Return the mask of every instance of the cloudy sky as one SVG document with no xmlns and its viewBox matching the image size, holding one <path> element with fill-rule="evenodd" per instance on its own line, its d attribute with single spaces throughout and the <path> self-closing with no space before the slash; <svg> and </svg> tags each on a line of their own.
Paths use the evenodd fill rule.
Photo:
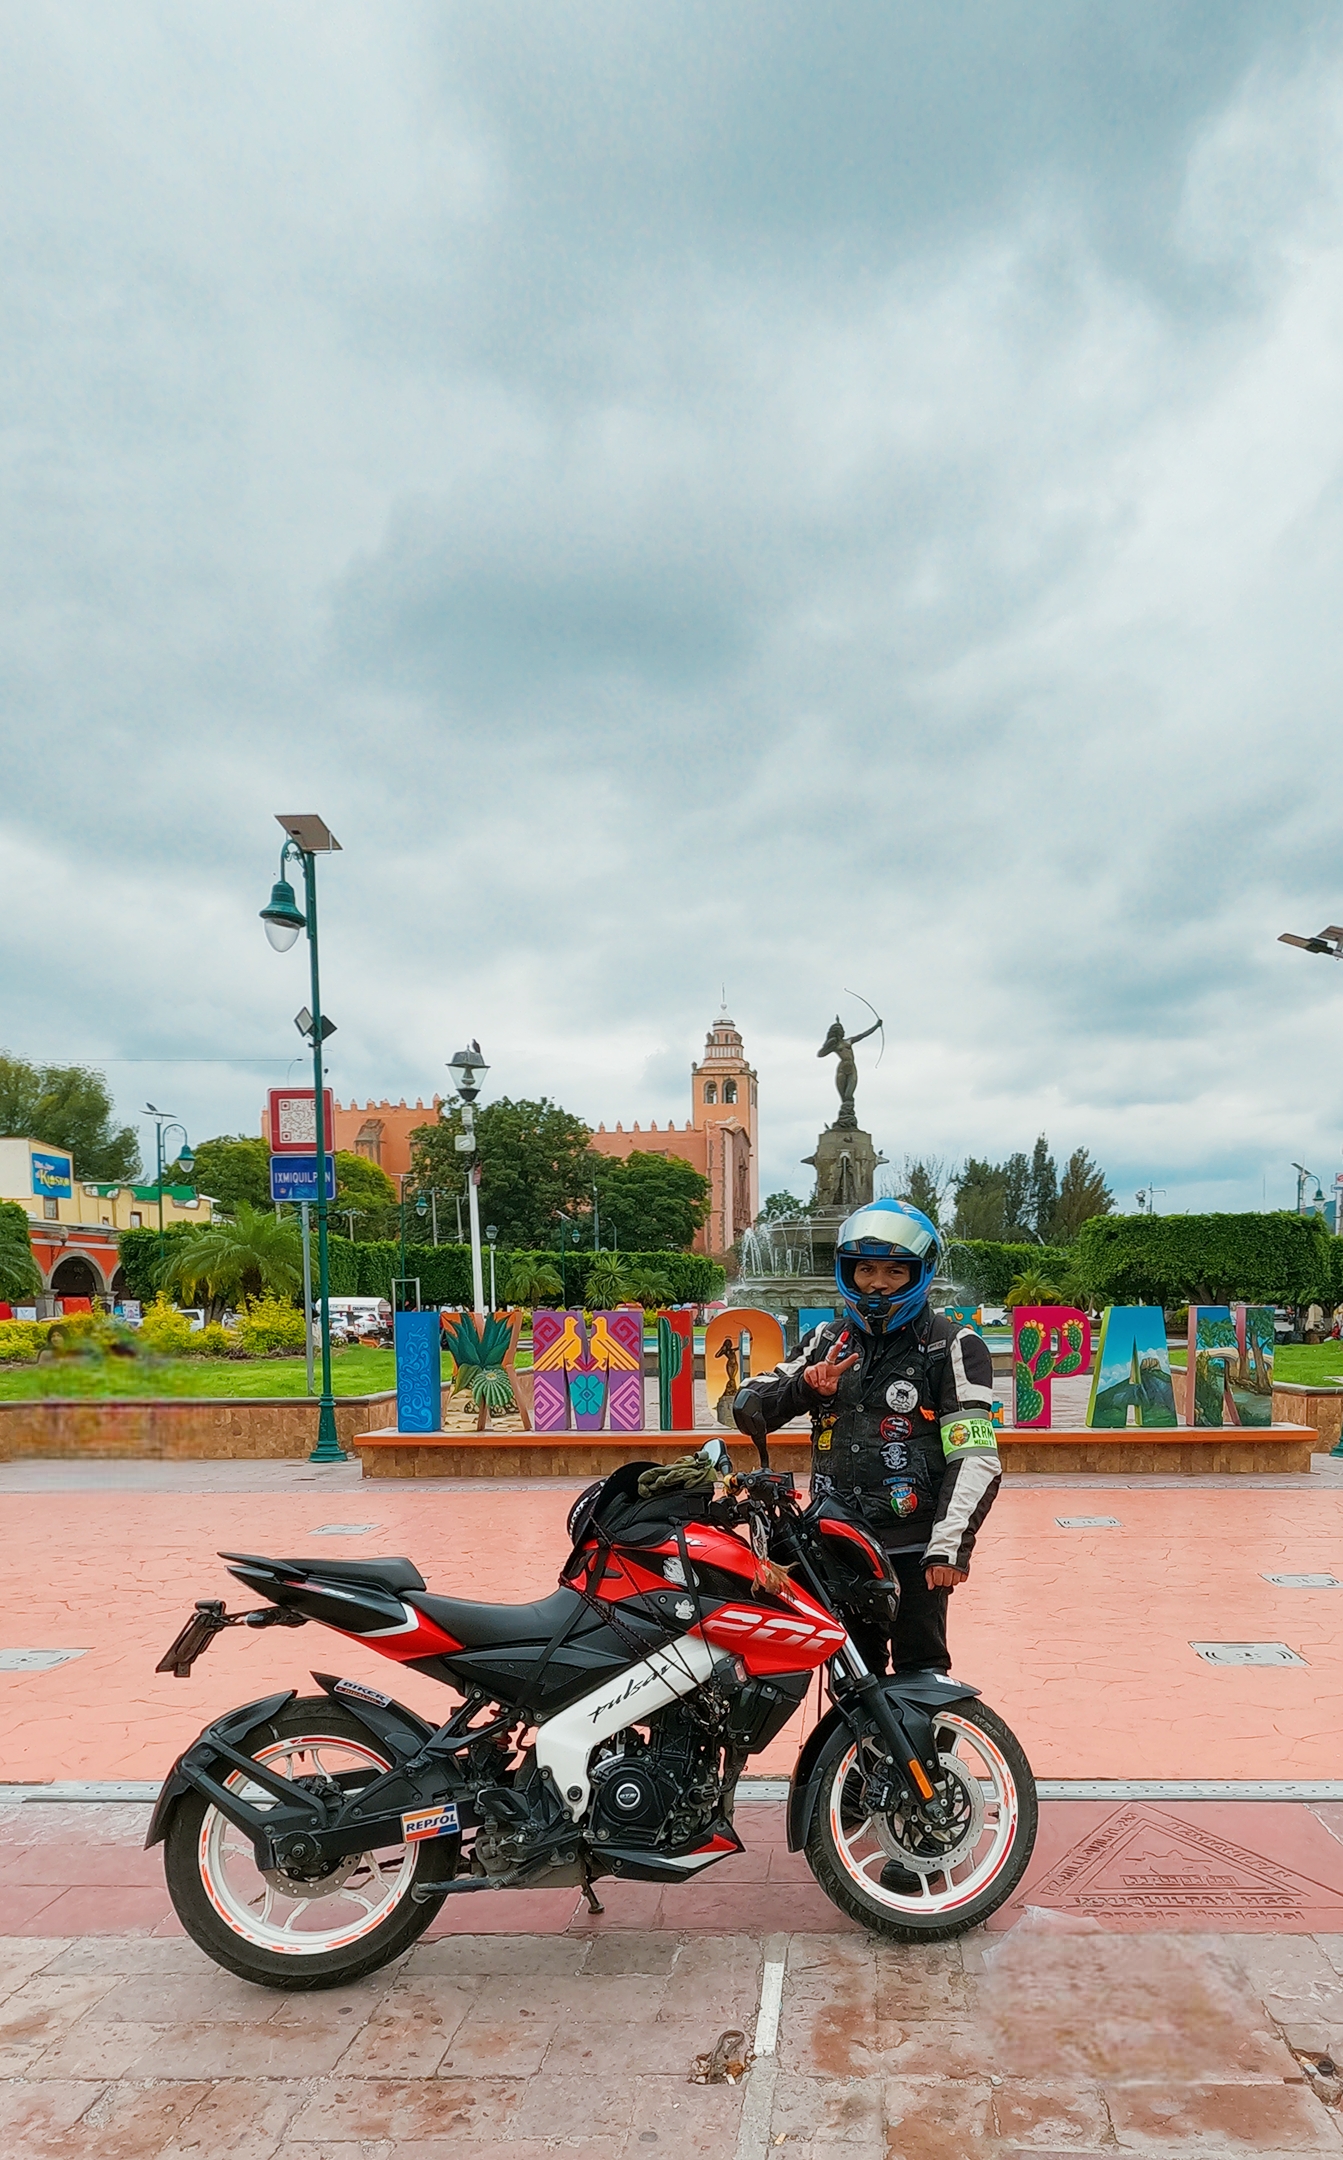
<svg viewBox="0 0 1343 2160">
<path fill-rule="evenodd" d="M 255 918 L 275 874 L 277 809 L 319 810 L 345 847 L 321 875 L 331 1082 L 341 1097 L 430 1095 L 461 1038 L 480 1037 L 500 1093 L 549 1094 L 592 1120 L 685 1118 L 688 1068 L 725 988 L 761 1077 L 764 1191 L 792 1184 L 835 1095 L 815 1050 L 831 1017 L 881 1007 L 888 1046 L 858 1105 L 890 1157 L 1089 1145 L 1121 1196 L 1154 1181 L 1161 1209 L 1288 1202 L 1294 1157 L 1329 1179 L 1339 1164 L 1343 975 L 1274 939 L 1343 918 L 1338 713 L 1343 646 L 1343 36 L 1337 11 L 1286 0 L 657 0 L 149 5 L 36 0 L 9 13 L 0 83 L 3 493 L 2 1043 L 39 1058 L 103 1060 L 125 1115 L 152 1098 L 205 1135 L 256 1126 L 261 1087 L 289 1074 L 303 957 L 271 955 Z"/>
</svg>

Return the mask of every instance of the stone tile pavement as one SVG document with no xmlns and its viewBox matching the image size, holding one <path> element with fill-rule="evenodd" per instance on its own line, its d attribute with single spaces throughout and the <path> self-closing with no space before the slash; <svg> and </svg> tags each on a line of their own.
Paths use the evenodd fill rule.
<svg viewBox="0 0 1343 2160">
<path fill-rule="evenodd" d="M 1001 1938 L 909 1949 L 856 1936 L 598 1934 L 547 1937 L 458 1935 L 421 1945 L 391 1969 L 351 1988 L 301 1996 L 270 1993 L 216 1971 L 188 1941 L 119 1937 L 0 1941 L 0 2152 L 32 2160 L 536 2160 L 547 2153 L 593 2160 L 764 2160 L 844 2155 L 846 2160 L 1007 2160 L 1024 2155 L 1273 2156 L 1343 2151 L 1335 2081 L 1317 2063 L 1343 2046 L 1343 1938 L 1064 1935 L 1031 1918 Z M 755 2032 L 765 1953 L 785 1961 L 775 2051 L 761 2054 L 740 2086 L 689 2084 L 692 2061 L 730 2024 Z"/>
</svg>

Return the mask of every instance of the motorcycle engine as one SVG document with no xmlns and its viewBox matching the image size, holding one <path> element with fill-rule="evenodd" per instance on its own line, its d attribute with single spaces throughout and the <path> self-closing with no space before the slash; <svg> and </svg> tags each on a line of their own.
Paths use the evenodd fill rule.
<svg viewBox="0 0 1343 2160">
<path fill-rule="evenodd" d="M 686 1705 L 675 1705 L 652 1723 L 647 1739 L 634 1728 L 617 1737 L 612 1750 L 589 1770 L 592 1793 L 589 1835 L 595 1845 L 631 1846 L 676 1845 L 713 1817 L 722 1791 L 717 1736 Z"/>
</svg>

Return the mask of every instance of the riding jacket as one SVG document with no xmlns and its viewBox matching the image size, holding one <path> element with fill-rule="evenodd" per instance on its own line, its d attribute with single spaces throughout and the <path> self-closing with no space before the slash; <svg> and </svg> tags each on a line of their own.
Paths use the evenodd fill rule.
<svg viewBox="0 0 1343 2160">
<path fill-rule="evenodd" d="M 793 1356 L 742 1386 L 733 1403 L 735 1423 L 753 1437 L 776 1431 L 802 1412 L 810 1415 L 812 1427 L 812 1489 L 851 1503 L 891 1554 L 924 1554 L 926 1562 L 967 1569 L 977 1533 L 996 1495 L 1001 1473 L 992 1418 L 993 1380 L 991 1353 L 976 1331 L 925 1309 L 910 1324 L 889 1334 L 868 1335 L 841 1318 L 809 1332 Z M 834 1396 L 821 1397 L 802 1378 L 806 1368 L 821 1363 L 846 1333 L 845 1355 L 857 1351 L 861 1363 L 842 1374 Z"/>
</svg>

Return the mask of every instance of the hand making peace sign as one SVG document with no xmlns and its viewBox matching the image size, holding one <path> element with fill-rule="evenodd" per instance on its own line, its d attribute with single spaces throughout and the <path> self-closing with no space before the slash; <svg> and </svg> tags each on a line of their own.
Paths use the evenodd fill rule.
<svg viewBox="0 0 1343 2160">
<path fill-rule="evenodd" d="M 806 1368 L 802 1376 L 806 1384 L 823 1397 L 831 1397 L 836 1393 L 842 1375 L 860 1361 L 857 1351 L 844 1358 L 840 1355 L 850 1338 L 846 1330 L 831 1348 L 823 1362 Z"/>
</svg>

